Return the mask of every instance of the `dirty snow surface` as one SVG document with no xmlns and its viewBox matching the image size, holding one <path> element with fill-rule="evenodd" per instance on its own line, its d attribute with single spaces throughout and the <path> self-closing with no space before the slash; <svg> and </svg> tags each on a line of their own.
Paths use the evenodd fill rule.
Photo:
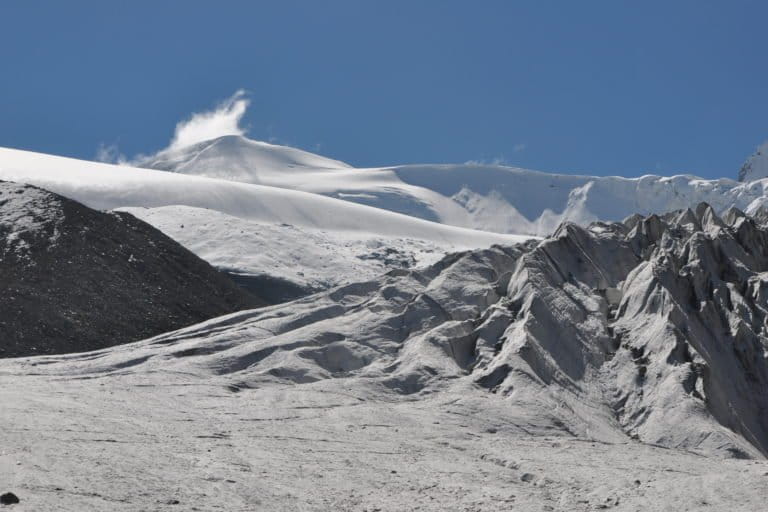
<svg viewBox="0 0 768 512">
<path fill-rule="evenodd" d="M 706 204 L 662 216 L 632 217 L 620 224 L 564 225 L 546 240 L 453 254 L 422 270 L 396 269 L 380 277 L 331 289 L 290 303 L 237 313 L 143 341 L 90 353 L 0 361 L 1 482 L 22 500 L 15 510 L 347 510 L 351 511 L 450 510 L 643 510 L 762 510 L 768 497 L 768 367 L 766 363 L 768 266 L 768 230 L 736 209 L 721 216 Z"/>
<path fill-rule="evenodd" d="M 152 225 L 219 269 L 242 276 L 268 276 L 279 277 L 304 289 L 319 290 L 340 284 L 377 277 L 392 268 L 420 267 L 434 263 L 448 252 L 464 249 L 463 245 L 405 237 L 382 237 L 372 233 L 352 233 L 310 228 L 283 223 L 279 224 L 246 220 L 211 210 L 182 206 L 168 206 L 156 208 L 119 208 Z"/>
<path fill-rule="evenodd" d="M 188 360 L 183 373 L 176 370 L 149 371 L 138 365 L 121 368 L 100 356 L 88 363 L 79 358 L 0 362 L 1 431 L 0 482 L 20 498 L 13 511 L 155 511 L 159 510 L 282 511 L 547 511 L 639 510 L 648 511 L 706 510 L 761 511 L 768 496 L 766 461 L 722 460 L 626 440 L 607 443 L 571 436 L 501 397 L 472 389 L 411 397 L 384 392 L 365 379 L 322 381 L 297 386 L 274 384 L 233 392 L 231 377 L 200 370 Z"/>
</svg>

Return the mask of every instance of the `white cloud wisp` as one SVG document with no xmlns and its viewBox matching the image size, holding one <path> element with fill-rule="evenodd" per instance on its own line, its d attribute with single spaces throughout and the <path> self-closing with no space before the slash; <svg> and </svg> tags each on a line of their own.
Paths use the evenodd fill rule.
<svg viewBox="0 0 768 512">
<path fill-rule="evenodd" d="M 139 166 L 168 152 L 186 147 L 202 142 L 229 135 L 245 135 L 247 130 L 239 125 L 250 104 L 250 100 L 241 88 L 230 97 L 220 103 L 212 110 L 194 113 L 187 119 L 177 123 L 175 129 L 173 137 L 169 145 L 163 149 L 151 154 L 139 154 L 128 159 L 119 149 L 116 144 L 100 144 L 95 155 L 96 161 L 125 165 Z"/>
<path fill-rule="evenodd" d="M 214 110 L 203 112 L 195 113 L 188 119 L 177 123 L 172 141 L 166 150 L 174 150 L 208 140 L 228 135 L 244 135 L 247 131 L 240 127 L 240 122 L 250 103 L 244 90 L 238 90 L 229 98 L 218 105 Z"/>
</svg>

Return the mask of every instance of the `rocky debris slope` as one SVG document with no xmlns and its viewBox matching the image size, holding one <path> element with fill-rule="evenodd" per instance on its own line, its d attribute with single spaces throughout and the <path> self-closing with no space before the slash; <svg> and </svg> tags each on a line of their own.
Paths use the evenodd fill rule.
<svg viewBox="0 0 768 512">
<path fill-rule="evenodd" d="M 209 265 L 157 230 L 128 214 L 98 212 L 76 202 L 35 187 L 0 181 L 0 357 L 84 351 L 137 340 L 237 310 L 264 305 L 262 300 L 245 292 Z"/>
<path fill-rule="evenodd" d="M 595 223 L 586 228 L 567 223 L 543 241 L 454 254 L 423 270 L 395 270 L 380 278 L 341 287 L 281 306 L 231 315 L 90 358 L 65 361 L 67 372 L 109 372 L 135 365 L 145 371 L 192 370 L 227 378 L 230 390 L 334 381 L 345 387 L 373 386 L 386 395 L 419 397 L 450 390 L 480 400 L 482 396 L 499 398 L 544 430 L 608 442 L 642 441 L 647 443 L 733 457 L 760 457 L 768 454 L 768 367 L 766 360 L 768 305 L 768 230 L 735 209 L 720 219 L 707 204 L 657 217 L 635 216 L 616 224 Z"/>
</svg>

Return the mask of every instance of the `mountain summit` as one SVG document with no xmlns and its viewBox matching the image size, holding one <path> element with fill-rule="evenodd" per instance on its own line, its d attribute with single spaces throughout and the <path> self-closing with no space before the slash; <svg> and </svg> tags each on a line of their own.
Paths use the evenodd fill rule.
<svg viewBox="0 0 768 512">
<path fill-rule="evenodd" d="M 556 174 L 501 165 L 476 163 L 444 164 L 415 164 L 373 168 L 354 168 L 344 163 L 297 149 L 255 141 L 239 136 L 226 136 L 177 150 L 163 152 L 154 159 L 138 163 L 139 166 L 183 174 L 310 192 L 455 226 L 501 233 L 543 236 L 551 234 L 562 221 L 570 221 L 584 226 L 593 221 L 618 221 L 634 213 L 646 215 L 694 207 L 701 202 L 707 202 L 720 214 L 732 206 L 752 213 L 765 201 L 764 185 L 742 183 L 729 179 L 706 180 L 692 175 L 623 177 Z M 753 181 L 768 175 L 768 148 L 764 147 L 745 164 L 740 181 Z"/>
<path fill-rule="evenodd" d="M 738 179 L 742 182 L 748 182 L 768 177 L 768 140 L 758 147 L 758 148 L 754 154 L 750 156 L 739 171 Z"/>
<path fill-rule="evenodd" d="M 350 168 L 348 164 L 298 149 L 249 139 L 238 135 L 227 135 L 178 149 L 169 149 L 138 163 L 141 167 L 210 177 L 255 184 L 270 184 L 276 174 L 283 174 L 292 170 L 313 169 L 331 169 Z"/>
</svg>

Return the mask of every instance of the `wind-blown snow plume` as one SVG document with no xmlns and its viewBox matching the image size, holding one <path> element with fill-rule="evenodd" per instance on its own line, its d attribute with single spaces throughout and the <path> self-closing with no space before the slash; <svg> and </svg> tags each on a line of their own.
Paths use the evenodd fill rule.
<svg viewBox="0 0 768 512">
<path fill-rule="evenodd" d="M 240 122 L 250 103 L 245 90 L 239 89 L 231 96 L 217 105 L 213 110 L 194 113 L 187 119 L 176 123 L 174 135 L 168 147 L 152 154 L 140 154 L 128 158 L 121 152 L 116 144 L 100 144 L 95 155 L 95 159 L 100 162 L 138 166 L 167 152 L 190 146 L 205 141 L 229 135 L 245 135 L 247 130 L 240 126 Z"/>
<path fill-rule="evenodd" d="M 221 103 L 214 110 L 193 114 L 189 119 L 179 122 L 176 126 L 174 136 L 168 148 L 170 150 L 184 147 L 223 136 L 230 135 L 244 135 L 245 131 L 239 124 L 251 101 L 246 97 L 245 91 L 241 89 L 235 92 L 232 96 Z"/>
</svg>

